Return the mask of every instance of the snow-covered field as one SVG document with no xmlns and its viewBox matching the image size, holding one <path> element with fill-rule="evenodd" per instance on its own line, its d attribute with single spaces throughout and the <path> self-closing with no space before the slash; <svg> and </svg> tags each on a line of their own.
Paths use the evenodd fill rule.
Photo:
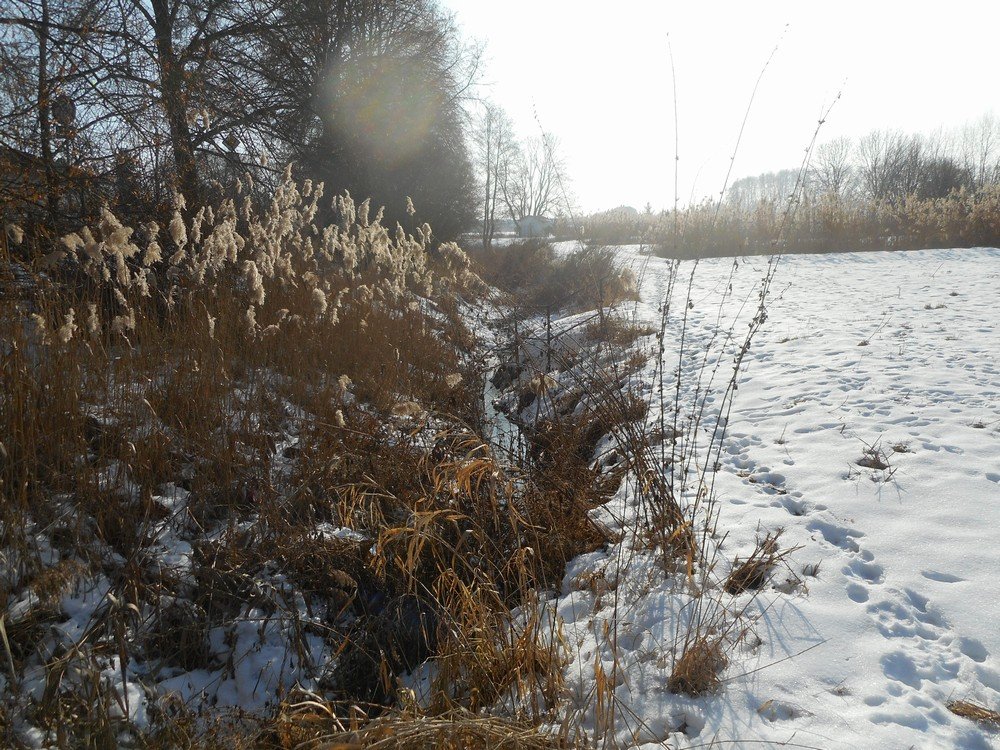
<svg viewBox="0 0 1000 750">
<path fill-rule="evenodd" d="M 747 556 L 758 534 L 783 528 L 782 545 L 798 548 L 746 613 L 754 631 L 731 656 L 720 694 L 698 699 L 678 697 L 665 689 L 671 663 L 667 655 L 691 599 L 637 555 L 619 576 L 620 548 L 579 558 L 570 568 L 558 605 L 575 658 L 566 673 L 584 716 L 592 709 L 596 662 L 610 675 L 617 651 L 615 698 L 621 709 L 613 731 L 622 745 L 703 747 L 717 740 L 753 748 L 774 743 L 823 748 L 1000 748 L 1000 735 L 948 712 L 947 702 L 963 699 L 1000 709 L 1000 279 L 1000 250 L 978 249 L 783 257 L 768 303 L 769 320 L 750 351 L 735 400 L 717 482 L 721 576 L 736 555 Z M 690 341 L 694 350 L 708 343 L 717 321 L 719 289 L 724 289 L 732 260 L 702 261 L 695 276 Z M 669 263 L 624 249 L 624 257 L 646 264 L 637 316 L 655 324 Z M 767 259 L 742 260 L 723 325 L 760 276 Z M 859 465 L 868 448 L 887 461 L 885 470 Z M 614 596 L 590 585 L 596 572 L 616 583 Z M 733 612 L 751 595 L 730 596 L 715 594 Z M 618 633 L 615 648 L 608 642 L 605 622 Z"/>
</svg>

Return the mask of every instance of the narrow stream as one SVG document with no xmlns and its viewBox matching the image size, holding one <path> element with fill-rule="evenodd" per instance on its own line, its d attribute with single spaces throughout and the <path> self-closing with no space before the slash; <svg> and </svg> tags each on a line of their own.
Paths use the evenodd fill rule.
<svg viewBox="0 0 1000 750">
<path fill-rule="evenodd" d="M 486 430 L 486 437 L 493 450 L 506 458 L 518 458 L 524 453 L 524 440 L 521 428 L 509 419 L 506 413 L 496 407 L 495 402 L 501 394 L 491 380 L 492 371 L 484 375 L 483 395 Z"/>
</svg>

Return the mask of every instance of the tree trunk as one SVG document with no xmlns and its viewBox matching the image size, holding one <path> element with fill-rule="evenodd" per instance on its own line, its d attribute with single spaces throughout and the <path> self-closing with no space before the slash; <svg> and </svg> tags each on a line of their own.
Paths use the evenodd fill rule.
<svg viewBox="0 0 1000 750">
<path fill-rule="evenodd" d="M 167 116 L 177 177 L 177 185 L 190 207 L 198 204 L 200 191 L 197 166 L 190 129 L 188 125 L 183 66 L 177 58 L 173 44 L 173 20 L 167 0 L 152 0 L 154 20 L 154 30 L 160 75 L 161 100 Z"/>
<path fill-rule="evenodd" d="M 52 222 L 57 221 L 58 201 L 56 190 L 56 179 L 52 147 L 50 114 L 51 94 L 48 76 L 48 41 L 50 30 L 50 21 L 48 0 L 41 0 L 41 27 L 38 33 L 38 66 L 37 87 L 40 151 L 44 169 L 46 205 Z"/>
<path fill-rule="evenodd" d="M 490 206 L 491 194 L 492 164 L 491 143 L 492 135 L 490 125 L 491 124 L 487 123 L 486 144 L 487 148 L 485 161 L 486 167 L 482 230 L 482 241 L 484 249 L 490 249 L 492 237 L 491 224 Z"/>
</svg>

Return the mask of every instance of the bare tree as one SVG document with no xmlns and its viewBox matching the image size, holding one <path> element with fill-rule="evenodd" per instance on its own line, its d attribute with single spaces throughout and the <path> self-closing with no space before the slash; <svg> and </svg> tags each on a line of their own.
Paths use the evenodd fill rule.
<svg viewBox="0 0 1000 750">
<path fill-rule="evenodd" d="M 559 151 L 558 139 L 550 133 L 543 133 L 541 137 L 529 139 L 518 152 L 506 180 L 500 184 L 501 194 L 510 216 L 520 229 L 525 218 L 532 216 L 543 216 L 557 209 L 561 199 L 561 181 L 564 166 Z"/>
<path fill-rule="evenodd" d="M 481 234 L 484 247 L 490 248 L 496 231 L 497 208 L 501 205 L 500 195 L 504 185 L 508 184 L 513 161 L 517 153 L 517 144 L 514 137 L 513 126 L 509 117 L 503 109 L 494 103 L 485 102 L 473 135 L 476 152 L 476 159 L 482 192 Z"/>
<path fill-rule="evenodd" d="M 349 190 L 354 196 L 369 197 L 386 207 L 386 221 L 409 221 L 402 211 L 406 195 L 411 196 L 420 220 L 429 222 L 443 238 L 464 231 L 477 219 L 474 179 L 465 129 L 467 125 L 463 104 L 478 75 L 479 49 L 462 43 L 456 23 L 431 0 L 275 0 L 281 33 L 262 37 L 263 63 L 255 89 L 268 97 L 264 101 L 276 114 L 263 116 L 276 136 L 288 145 L 288 156 L 299 162 L 301 172 L 324 181 L 331 192 Z"/>
<path fill-rule="evenodd" d="M 19 63 L 31 59 L 37 86 L 21 109 L 33 111 L 37 124 L 25 150 L 39 154 L 51 179 L 55 140 L 61 139 L 68 153 L 70 139 L 78 150 L 80 166 L 87 157 L 93 172 L 111 173 L 127 163 L 148 174 L 158 171 L 163 161 L 159 150 L 166 145 L 172 157 L 177 186 L 194 202 L 200 191 L 198 152 L 211 153 L 213 142 L 210 119 L 216 128 L 226 128 L 225 118 L 214 117 L 222 83 L 230 75 L 241 76 L 231 51 L 245 48 L 244 39 L 268 20 L 269 0 L 72 0 L 17 0 L 0 19 L 6 38 L 23 28 Z M 2 86 L 9 96 L 21 74 L 5 69 Z"/>
<path fill-rule="evenodd" d="M 732 182 L 726 194 L 726 201 L 732 206 L 742 211 L 751 210 L 760 204 L 765 203 L 775 206 L 783 205 L 789 198 L 795 187 L 798 177 L 797 170 L 786 169 L 753 176 L 744 177 Z"/>
<path fill-rule="evenodd" d="M 830 196 L 837 200 L 848 198 L 853 191 L 855 171 L 852 161 L 853 143 L 848 137 L 840 137 L 820 145 L 817 149 L 812 165 L 816 184 L 820 192 Z"/>
<path fill-rule="evenodd" d="M 263 110 L 245 88 L 256 52 L 253 40 L 264 34 L 277 34 L 274 2 L 265 0 L 119 0 L 124 26 L 130 32 L 125 42 L 154 64 L 152 74 L 159 104 L 166 119 L 179 188 L 193 201 L 201 192 L 197 153 L 230 159 L 240 143 L 235 131 L 262 116 Z M 119 70 L 116 74 L 127 77 L 128 71 Z"/>
<path fill-rule="evenodd" d="M 60 197 L 65 179 L 68 139 L 75 128 L 75 112 L 73 82 L 76 77 L 73 56 L 68 53 L 82 10 L 77 12 L 64 2 L 45 0 L 13 0 L 0 16 L 0 116 L 0 130 L 3 146 L 23 155 L 38 154 L 41 174 L 21 181 L 16 198 L 18 202 L 36 203 L 46 209 L 51 223 L 58 218 Z M 61 145 L 64 151 L 61 175 L 57 175 L 57 155 Z"/>
<path fill-rule="evenodd" d="M 942 198 L 957 190 L 974 186 L 972 175 L 956 155 L 956 150 L 953 136 L 940 129 L 921 140 L 921 151 L 918 169 L 919 174 L 914 192 L 919 198 Z"/>
<path fill-rule="evenodd" d="M 885 201 L 894 202 L 915 191 L 919 183 L 919 169 L 922 147 L 920 139 L 915 136 L 908 136 L 900 131 L 875 130 L 860 139 L 857 149 L 859 176 L 861 186 L 867 198 L 873 201 Z"/>
<path fill-rule="evenodd" d="M 970 176 L 976 188 L 981 188 L 994 182 L 1000 181 L 1000 121 L 990 112 L 978 120 L 965 126 L 961 131 L 959 146 L 959 158 L 964 169 Z"/>
</svg>

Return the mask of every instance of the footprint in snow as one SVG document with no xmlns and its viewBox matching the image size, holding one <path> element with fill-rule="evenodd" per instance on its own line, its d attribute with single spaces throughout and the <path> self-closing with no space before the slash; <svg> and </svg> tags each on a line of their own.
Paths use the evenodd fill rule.
<svg viewBox="0 0 1000 750">
<path fill-rule="evenodd" d="M 1000 674 L 985 664 L 990 654 L 978 639 L 958 636 L 941 613 L 931 605 L 928 598 L 912 589 L 888 589 L 886 597 L 867 606 L 867 611 L 874 620 L 880 633 L 895 646 L 881 658 L 880 665 L 887 683 L 881 697 L 864 699 L 867 705 L 879 708 L 868 717 L 874 723 L 890 723 L 927 730 L 931 723 L 941 726 L 955 724 L 959 720 L 946 710 L 947 702 L 956 690 L 968 691 L 970 681 L 994 690 L 1000 689 Z M 953 581 L 956 577 L 925 570 L 923 575 L 931 580 Z"/>
<path fill-rule="evenodd" d="M 845 592 L 851 601 L 863 606 L 879 632 L 893 646 L 880 658 L 880 667 L 887 684 L 878 694 L 863 699 L 872 710 L 867 718 L 876 724 L 892 724 L 926 731 L 932 726 L 951 727 L 962 721 L 947 710 L 947 702 L 957 689 L 968 691 L 970 682 L 1000 692 L 1000 673 L 986 664 L 990 655 L 985 646 L 975 638 L 959 636 L 926 596 L 910 588 L 885 588 L 885 571 L 870 551 L 862 549 L 858 540 L 865 536 L 861 531 L 819 519 L 813 519 L 805 526 L 808 530 L 819 533 L 825 542 L 841 549 L 848 558 L 841 570 L 846 579 Z M 937 583 L 961 583 L 964 579 L 941 571 L 925 570 L 922 577 Z M 957 726 L 971 737 L 980 737 L 977 730 Z"/>
<path fill-rule="evenodd" d="M 860 547 L 855 539 L 865 536 L 863 532 L 846 527 L 842 527 L 827 521 L 816 519 L 807 524 L 806 529 L 811 532 L 818 532 L 827 543 L 839 547 L 843 550 L 856 553 L 860 551 Z"/>
<path fill-rule="evenodd" d="M 958 576 L 942 572 L 930 570 L 921 571 L 921 575 L 929 580 L 945 583 L 950 583 L 963 582 L 966 580 Z"/>
</svg>

